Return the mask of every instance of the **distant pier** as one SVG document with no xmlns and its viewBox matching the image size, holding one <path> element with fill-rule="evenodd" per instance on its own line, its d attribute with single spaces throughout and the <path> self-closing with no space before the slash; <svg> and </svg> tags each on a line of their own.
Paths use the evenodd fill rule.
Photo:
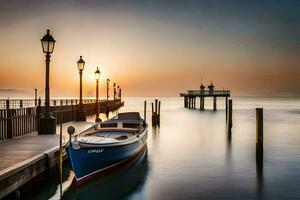
<svg viewBox="0 0 300 200">
<path fill-rule="evenodd" d="M 205 89 L 205 87 L 202 83 L 199 90 L 188 90 L 188 91 L 184 93 L 180 93 L 180 97 L 184 97 L 184 106 L 185 108 L 196 109 L 196 99 L 198 98 L 200 99 L 199 106 L 200 110 L 204 110 L 205 108 L 205 97 L 213 97 L 213 110 L 217 111 L 217 98 L 220 97 L 225 97 L 225 101 L 226 111 L 228 108 L 228 97 L 230 97 L 230 90 L 215 90 L 213 85 L 211 81 L 211 83 L 208 87 L 208 89 Z"/>
</svg>

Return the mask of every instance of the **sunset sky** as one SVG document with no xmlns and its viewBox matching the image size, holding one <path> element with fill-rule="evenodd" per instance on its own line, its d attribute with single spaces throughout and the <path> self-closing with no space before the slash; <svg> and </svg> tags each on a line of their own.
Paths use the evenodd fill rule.
<svg viewBox="0 0 300 200">
<path fill-rule="evenodd" d="M 101 72 L 101 91 L 103 97 L 106 77 L 121 85 L 124 96 L 177 96 L 181 92 L 189 88 L 197 89 L 202 81 L 207 85 L 212 80 L 217 88 L 228 88 L 232 90 L 233 95 L 270 95 L 275 96 L 300 95 L 300 1 L 296 0 L 275 1 L 267 0 L 198 0 L 190 1 L 186 0 L 178 1 L 136 0 L 132 1 L 122 0 L 107 1 L 93 0 L 48 1 L 34 0 L 22 1 L 0 0 L 0 89 L 14 88 L 29 91 L 38 88 L 40 92 L 44 93 L 45 65 L 40 40 L 48 28 L 57 41 L 51 59 L 51 96 L 74 96 L 78 94 L 79 77 L 76 63 L 81 54 L 86 62 L 86 67 L 84 71 L 84 95 L 93 95 L 95 90 L 94 72 L 98 66 Z"/>
</svg>

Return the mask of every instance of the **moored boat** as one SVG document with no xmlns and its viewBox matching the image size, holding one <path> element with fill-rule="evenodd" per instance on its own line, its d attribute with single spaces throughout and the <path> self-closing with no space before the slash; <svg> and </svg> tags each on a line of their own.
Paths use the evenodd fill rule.
<svg viewBox="0 0 300 200">
<path fill-rule="evenodd" d="M 86 130 L 72 138 L 70 140 L 66 149 L 77 183 L 81 183 L 92 176 L 125 162 L 136 156 L 146 145 L 147 133 L 147 125 L 144 120 L 140 117 L 139 113 L 133 112 L 127 113 L 120 113 L 115 117 L 107 121 L 95 124 Z"/>
</svg>

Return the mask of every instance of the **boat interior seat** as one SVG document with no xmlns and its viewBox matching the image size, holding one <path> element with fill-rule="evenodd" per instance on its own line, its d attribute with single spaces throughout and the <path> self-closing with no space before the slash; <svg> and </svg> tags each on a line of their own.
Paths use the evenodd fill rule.
<svg viewBox="0 0 300 200">
<path fill-rule="evenodd" d="M 113 139 L 120 140 L 124 140 L 129 138 L 127 137 L 129 136 L 124 135 L 120 136 Z"/>
<path fill-rule="evenodd" d="M 102 128 L 95 131 L 100 132 L 123 132 L 135 134 L 138 133 L 139 130 L 137 129 L 132 129 L 116 128 Z"/>
</svg>

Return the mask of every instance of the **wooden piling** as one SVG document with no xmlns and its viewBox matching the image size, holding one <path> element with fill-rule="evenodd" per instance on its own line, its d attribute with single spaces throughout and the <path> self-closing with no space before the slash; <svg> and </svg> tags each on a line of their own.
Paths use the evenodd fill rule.
<svg viewBox="0 0 300 200">
<path fill-rule="evenodd" d="M 160 111 L 161 105 L 161 101 L 159 101 L 158 108 L 157 121 L 158 126 L 160 126 Z"/>
<path fill-rule="evenodd" d="M 213 98 L 213 110 L 216 111 L 217 109 L 217 97 L 215 95 Z"/>
<path fill-rule="evenodd" d="M 263 156 L 263 108 L 256 108 L 256 158 L 260 160 L 262 160 Z"/>
<path fill-rule="evenodd" d="M 228 133 L 230 131 L 231 133 L 232 123 L 232 99 L 230 99 L 228 103 L 228 123 L 227 128 L 228 126 Z"/>
<path fill-rule="evenodd" d="M 152 125 L 155 125 L 155 121 L 154 112 L 155 114 L 154 109 L 154 103 L 153 102 L 151 103 L 152 109 Z"/>
<path fill-rule="evenodd" d="M 147 103 L 148 102 L 144 101 L 144 119 L 146 122 L 146 109 Z"/>
<path fill-rule="evenodd" d="M 155 99 L 155 102 L 153 103 L 151 103 L 152 107 L 152 125 L 155 126 L 160 125 L 160 111 L 161 103 L 162 102 L 158 101 L 158 99 Z M 154 104 L 155 103 L 155 107 L 154 109 Z"/>
<path fill-rule="evenodd" d="M 228 97 L 226 97 L 225 100 L 225 111 L 226 121 L 227 123 L 227 119 L 228 107 Z"/>
<path fill-rule="evenodd" d="M 204 110 L 204 97 L 200 97 L 200 110 Z"/>
</svg>

